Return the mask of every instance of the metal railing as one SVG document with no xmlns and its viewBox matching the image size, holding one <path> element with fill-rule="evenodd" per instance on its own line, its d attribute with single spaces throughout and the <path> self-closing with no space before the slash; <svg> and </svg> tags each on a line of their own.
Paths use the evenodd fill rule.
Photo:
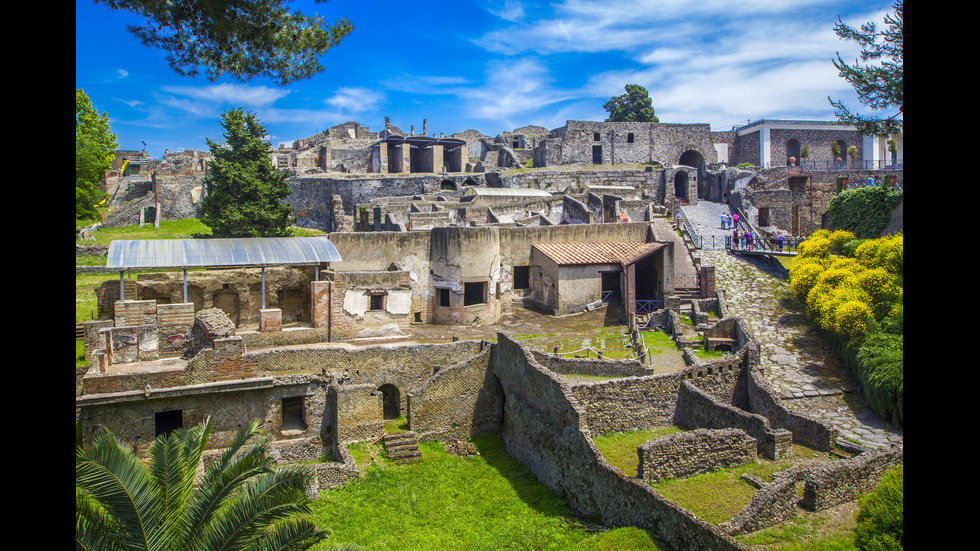
<svg viewBox="0 0 980 551">
<path fill-rule="evenodd" d="M 601 296 L 601 302 L 606 303 L 622 303 L 622 298 L 619 290 L 614 291 L 602 291 Z"/>
<path fill-rule="evenodd" d="M 798 238 L 790 236 L 785 237 L 782 243 L 779 243 L 775 237 L 764 237 L 754 236 L 752 240 L 747 240 L 743 234 L 741 234 L 736 244 L 732 236 L 727 237 L 725 247 L 726 249 L 738 251 L 757 252 L 771 254 L 796 254 L 798 246 L 801 241 Z"/>
<path fill-rule="evenodd" d="M 799 167 L 787 167 L 790 169 L 816 171 L 877 170 L 903 170 L 903 159 L 896 160 L 851 160 L 838 162 L 828 160 L 820 161 L 802 160 Z"/>
<path fill-rule="evenodd" d="M 664 300 L 636 300 L 635 305 L 636 306 L 635 313 L 639 315 L 640 314 L 652 313 L 657 310 L 664 308 Z"/>
</svg>

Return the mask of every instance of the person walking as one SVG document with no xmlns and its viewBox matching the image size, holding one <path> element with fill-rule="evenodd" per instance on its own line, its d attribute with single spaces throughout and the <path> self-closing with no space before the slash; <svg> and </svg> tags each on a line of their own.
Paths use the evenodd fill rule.
<svg viewBox="0 0 980 551">
<path fill-rule="evenodd" d="M 727 216 L 727 229 L 732 229 L 732 224 L 733 220 L 731 215 L 730 212 Z"/>
<path fill-rule="evenodd" d="M 726 216 L 724 213 L 720 214 L 720 228 L 722 229 L 726 229 Z"/>
<path fill-rule="evenodd" d="M 737 213 L 733 215 L 733 220 L 734 224 L 736 227 L 737 228 L 739 218 Z"/>
<path fill-rule="evenodd" d="M 776 238 L 776 244 L 779 252 L 782 253 L 783 251 L 784 237 L 782 233 L 778 231 Z"/>
<path fill-rule="evenodd" d="M 739 241 L 740 237 L 739 232 L 737 228 L 735 228 L 732 235 L 732 248 L 736 250 L 740 249 L 739 245 Z"/>
</svg>

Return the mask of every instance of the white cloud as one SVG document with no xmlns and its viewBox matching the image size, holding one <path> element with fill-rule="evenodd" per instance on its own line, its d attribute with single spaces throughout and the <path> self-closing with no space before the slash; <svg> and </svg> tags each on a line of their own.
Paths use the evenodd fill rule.
<svg viewBox="0 0 980 551">
<path fill-rule="evenodd" d="M 257 107 L 270 105 L 288 95 L 291 91 L 276 88 L 261 86 L 252 86 L 225 83 L 200 87 L 174 86 L 166 86 L 161 88 L 163 91 L 180 96 L 184 96 L 191 99 L 178 102 L 186 105 L 191 102 L 205 102 L 211 104 L 218 104 L 248 107 Z"/>
<path fill-rule="evenodd" d="M 352 114 L 370 112 L 377 108 L 384 98 L 384 94 L 376 90 L 365 88 L 347 87 L 343 87 L 338 89 L 334 95 L 324 100 L 324 102 L 339 111 Z"/>
<path fill-rule="evenodd" d="M 548 105 L 576 98 L 577 93 L 554 88 L 547 67 L 534 58 L 511 60 L 500 60 L 489 63 L 487 67 L 487 79 L 482 85 L 459 90 L 457 93 L 465 103 L 463 109 L 473 117 L 486 120 L 505 122 L 509 125 L 514 122 L 517 116 L 533 113 Z"/>
</svg>

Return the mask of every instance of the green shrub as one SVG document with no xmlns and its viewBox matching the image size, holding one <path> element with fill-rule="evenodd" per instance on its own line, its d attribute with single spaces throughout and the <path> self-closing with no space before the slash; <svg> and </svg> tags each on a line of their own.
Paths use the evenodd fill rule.
<svg viewBox="0 0 980 551">
<path fill-rule="evenodd" d="M 876 488 L 858 500 L 860 510 L 857 516 L 857 526 L 855 530 L 855 545 L 863 551 L 883 551 L 902 550 L 904 546 L 903 535 L 903 466 L 899 465 L 885 473 L 881 481 Z"/>
<path fill-rule="evenodd" d="M 828 219 L 833 227 L 852 232 L 859 238 L 874 238 L 880 236 L 890 221 L 892 209 L 901 202 L 903 195 L 901 191 L 894 191 L 882 186 L 867 186 L 852 190 L 845 190 L 835 195 L 831 201 L 827 213 Z"/>
<path fill-rule="evenodd" d="M 875 410 L 896 424 L 902 425 L 904 420 L 903 411 L 903 372 L 904 368 L 903 345 L 903 336 L 879 332 L 871 335 L 861 343 L 856 355 L 856 360 L 859 367 L 859 378 L 864 389 L 864 395 Z"/>
</svg>

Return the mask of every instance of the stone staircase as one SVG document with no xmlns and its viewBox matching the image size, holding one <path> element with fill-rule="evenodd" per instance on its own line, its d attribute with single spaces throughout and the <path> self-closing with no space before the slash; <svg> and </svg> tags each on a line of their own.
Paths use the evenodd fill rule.
<svg viewBox="0 0 980 551">
<path fill-rule="evenodd" d="M 383 439 L 384 444 L 389 460 L 400 464 L 413 462 L 421 458 L 421 453 L 419 448 L 416 434 L 410 431 L 408 432 L 385 435 Z"/>
</svg>

